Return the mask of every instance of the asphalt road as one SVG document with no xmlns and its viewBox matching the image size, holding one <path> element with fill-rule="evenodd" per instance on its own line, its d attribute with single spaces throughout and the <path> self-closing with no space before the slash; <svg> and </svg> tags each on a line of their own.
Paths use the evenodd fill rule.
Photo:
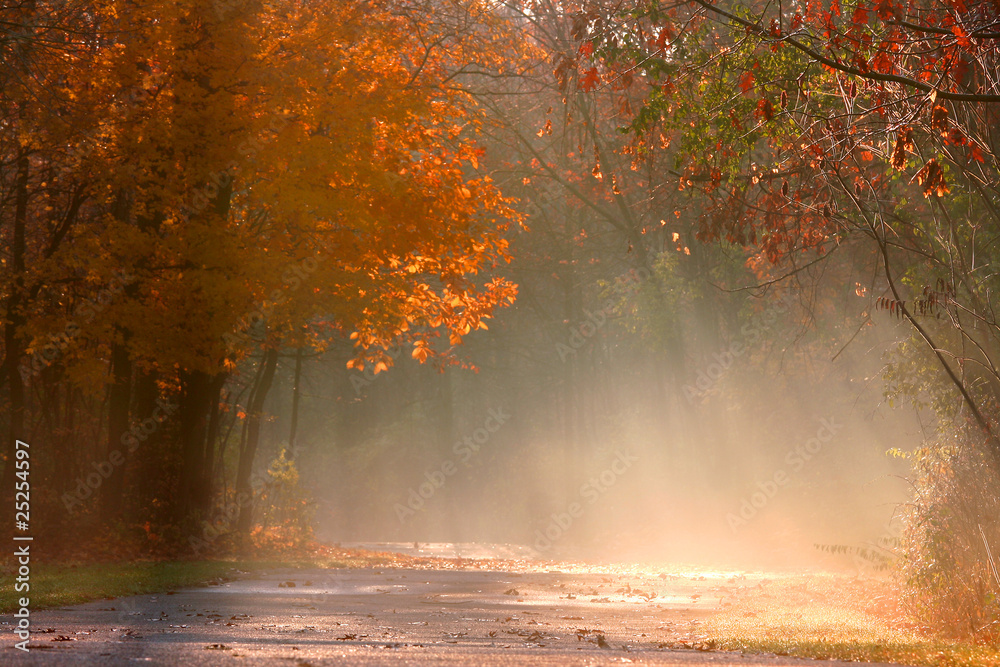
<svg viewBox="0 0 1000 667">
<path fill-rule="evenodd" d="M 718 608 L 734 580 L 664 575 L 649 577 L 581 572 L 513 572 L 453 569 L 344 569 L 280 571 L 212 586 L 103 601 L 32 613 L 30 652 L 16 651 L 9 617 L 3 619 L 4 646 L 0 651 L 0 664 L 7 665 L 307 665 L 528 665 L 737 665 L 741 666 L 816 665 L 817 661 L 680 648 L 699 645 L 700 622 Z M 852 663 L 822 662 L 827 667 L 846 667 Z"/>
</svg>

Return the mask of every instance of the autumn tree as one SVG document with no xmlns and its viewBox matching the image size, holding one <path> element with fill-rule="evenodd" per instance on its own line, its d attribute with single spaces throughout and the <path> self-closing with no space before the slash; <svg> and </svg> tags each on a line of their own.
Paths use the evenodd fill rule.
<svg viewBox="0 0 1000 667">
<path fill-rule="evenodd" d="M 149 420 L 160 401 L 175 402 L 177 411 L 154 428 L 138 457 L 167 463 L 166 469 L 147 466 L 144 480 L 129 463 L 101 484 L 106 518 L 119 506 L 125 484 L 145 486 L 160 521 L 179 525 L 208 510 L 215 496 L 211 467 L 220 435 L 215 414 L 229 376 L 252 369 L 244 360 L 260 359 L 235 486 L 252 498 L 250 479 L 259 425 L 278 354 L 287 347 L 323 349 L 333 337 L 353 336 L 357 368 L 384 370 L 392 363 L 385 351 L 397 343 L 421 361 L 444 356 L 514 296 L 514 285 L 491 273 L 508 258 L 502 229 L 514 214 L 486 175 L 477 172 L 482 153 L 476 142 L 480 122 L 469 94 L 449 79 L 451 51 L 407 40 L 419 17 L 401 5 L 377 7 L 369 3 L 285 3 L 280 7 L 195 3 L 98 8 L 92 16 L 100 29 L 78 65 L 89 72 L 74 79 L 37 59 L 34 64 L 60 84 L 72 133 L 53 136 L 31 124 L 5 125 L 4 181 L 12 194 L 3 208 L 23 246 L 49 261 L 24 284 L 25 261 L 5 265 L 7 312 L 6 370 L 34 391 L 42 386 L 108 388 L 110 402 L 96 429 L 105 445 L 82 451 L 83 465 L 131 448 L 136 426 Z M 57 185 L 56 177 L 82 183 L 77 199 L 87 201 L 78 225 L 59 224 L 60 209 L 42 200 L 42 192 Z M 51 179 L 24 167 L 17 146 L 54 153 Z M 56 355 L 38 356 L 68 317 L 74 328 Z M 74 308 L 97 302 L 101 317 L 83 317 Z M 24 289 L 40 297 L 31 311 L 17 300 Z M 465 34 L 465 49 L 497 47 Z M 60 205 L 78 215 L 70 185 Z M 252 504 L 244 502 L 239 527 L 247 530 Z M 45 421 L 41 406 L 30 406 L 31 414 Z"/>
</svg>

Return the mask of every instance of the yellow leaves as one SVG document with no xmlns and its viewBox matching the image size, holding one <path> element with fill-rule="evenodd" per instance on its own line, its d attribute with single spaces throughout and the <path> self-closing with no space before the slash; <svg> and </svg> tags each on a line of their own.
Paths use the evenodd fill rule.
<svg viewBox="0 0 1000 667">
<path fill-rule="evenodd" d="M 414 343 L 414 348 L 411 354 L 412 358 L 416 359 L 418 362 L 423 363 L 432 355 L 431 351 L 428 347 L 428 343 L 423 340 L 419 340 Z"/>
<path fill-rule="evenodd" d="M 470 38 L 445 32 L 446 21 L 432 15 L 420 19 L 422 28 L 460 46 L 425 51 L 413 37 L 411 19 L 365 0 L 295 0 L 283 11 L 259 4 L 221 22 L 208 4 L 151 1 L 114 24 L 130 37 L 117 43 L 114 30 L 89 79 L 61 70 L 60 78 L 88 83 L 72 89 L 88 115 L 71 119 L 86 135 L 72 151 L 69 173 L 93 168 L 99 207 L 110 210 L 114 192 L 123 191 L 136 201 L 126 220 L 97 220 L 94 247 L 107 252 L 101 263 L 139 257 L 152 266 L 179 267 L 141 281 L 142 304 L 107 325 L 127 323 L 143 361 L 169 368 L 201 364 L 236 373 L 241 359 L 268 337 L 268 345 L 315 344 L 315 315 L 335 315 L 335 328 L 353 341 L 357 355 L 346 367 L 384 372 L 393 363 L 378 356 L 393 342 L 445 333 L 459 339 L 474 328 L 486 329 L 480 318 L 513 300 L 516 289 L 506 281 L 464 280 L 510 259 L 502 225 L 522 221 L 486 175 L 479 175 L 484 116 L 450 76 L 459 59 L 478 54 L 472 42 L 483 42 L 497 62 L 510 52 L 499 32 Z M 322 255 L 322 263 L 287 271 L 290 262 L 307 254 Z M 227 214 L 215 213 L 215 198 L 235 183 Z M 157 235 L 136 228 L 135 218 L 158 219 Z M 421 362 L 437 354 L 426 344 L 414 346 L 413 357 Z M 427 59 L 415 86 L 409 67 Z M 37 143 L 37 134 L 27 133 L 24 140 Z"/>
</svg>

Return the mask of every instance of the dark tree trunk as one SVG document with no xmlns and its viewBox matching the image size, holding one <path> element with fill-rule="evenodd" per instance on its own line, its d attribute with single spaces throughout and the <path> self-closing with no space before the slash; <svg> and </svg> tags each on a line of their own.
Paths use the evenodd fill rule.
<svg viewBox="0 0 1000 667">
<path fill-rule="evenodd" d="M 240 508 L 237 523 L 237 530 L 242 536 L 249 533 L 253 518 L 253 490 L 251 480 L 253 464 L 259 442 L 263 406 L 273 381 L 278 358 L 277 349 L 270 348 L 265 351 L 261 364 L 261 370 L 247 412 L 247 436 L 240 453 L 236 482 L 237 502 Z"/>
<path fill-rule="evenodd" d="M 105 454 L 105 461 L 110 460 L 118 452 L 124 457 L 128 449 L 123 442 L 124 436 L 128 433 L 130 425 L 130 408 L 132 393 L 132 363 L 125 343 L 115 343 L 112 348 L 111 357 L 112 384 L 110 389 L 109 402 L 107 448 Z M 111 523 L 121 518 L 125 474 L 125 470 L 114 468 L 101 487 L 101 518 L 106 523 Z"/>
<path fill-rule="evenodd" d="M 203 475 L 202 484 L 207 491 L 209 505 L 215 494 L 213 486 L 215 475 L 214 463 L 215 459 L 215 448 L 218 438 L 221 420 L 220 407 L 221 396 L 228 377 L 228 373 L 219 373 L 212 380 L 209 389 L 209 415 L 202 466 Z M 208 505 L 203 509 L 209 509 Z"/>
<path fill-rule="evenodd" d="M 193 371 L 182 374 L 182 391 L 179 409 L 179 435 L 181 446 L 181 471 L 178 497 L 176 501 L 176 522 L 181 526 L 197 512 L 203 512 L 208 509 L 211 498 L 210 490 L 206 487 L 205 469 L 208 464 L 204 458 L 210 408 L 212 378 L 202 371 Z"/>
<path fill-rule="evenodd" d="M 295 453 L 296 441 L 298 426 L 298 420 L 300 397 L 301 375 L 301 371 L 303 355 L 303 348 L 299 347 L 296 351 L 291 412 L 291 422 L 288 443 L 286 450 L 286 459 L 293 460 Z"/>
</svg>

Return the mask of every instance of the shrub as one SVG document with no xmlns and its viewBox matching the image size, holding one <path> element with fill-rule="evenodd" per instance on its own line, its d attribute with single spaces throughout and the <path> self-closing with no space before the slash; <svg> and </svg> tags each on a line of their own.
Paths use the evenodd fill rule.
<svg viewBox="0 0 1000 667">
<path fill-rule="evenodd" d="M 925 447 L 914 452 L 914 499 L 907 509 L 900 564 L 901 572 L 908 584 L 905 603 L 915 618 L 927 628 L 954 637 L 964 637 L 995 644 L 1000 638 L 1000 577 L 997 572 L 1000 540 L 1000 476 L 981 447 L 974 446 L 968 437 L 956 436 L 951 444 Z"/>
</svg>

